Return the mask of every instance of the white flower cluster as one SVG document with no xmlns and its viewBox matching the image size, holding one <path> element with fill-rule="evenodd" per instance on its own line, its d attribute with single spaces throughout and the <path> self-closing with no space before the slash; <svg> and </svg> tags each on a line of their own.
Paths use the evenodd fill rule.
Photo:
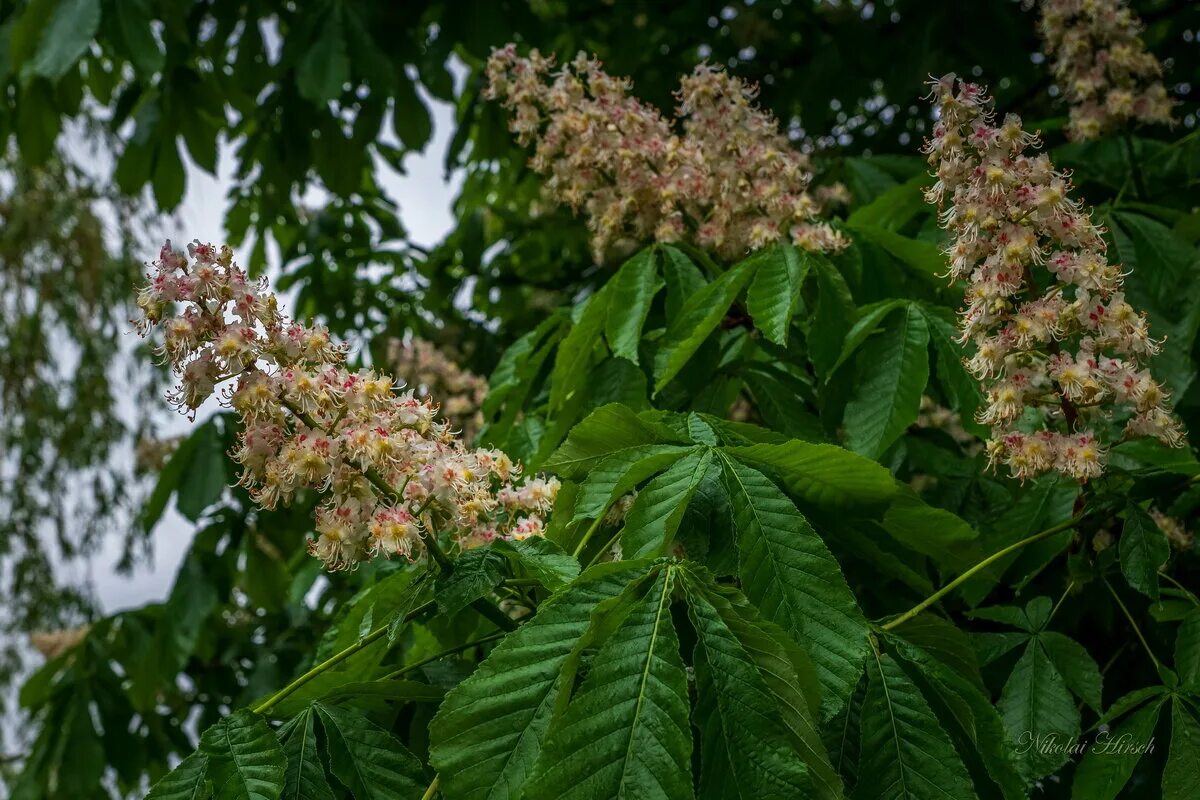
<svg viewBox="0 0 1200 800">
<path fill-rule="evenodd" d="M 1068 132 L 1073 139 L 1093 139 L 1133 119 L 1145 123 L 1170 124 L 1174 101 L 1169 97 L 1161 79 L 1162 67 L 1154 56 L 1147 51 L 1140 37 L 1141 23 L 1122 0 L 1042 0 L 1041 34 L 1052 58 L 1055 77 L 1071 106 Z"/>
<path fill-rule="evenodd" d="M 512 45 L 494 51 L 488 63 L 488 98 L 499 100 L 513 113 L 510 125 L 521 144 L 536 144 L 530 166 L 547 177 L 543 188 L 548 196 L 586 215 L 598 261 L 618 242 L 686 241 L 730 259 L 742 258 L 748 251 L 788 238 L 799 246 L 816 251 L 838 250 L 848 244 L 840 233 L 817 218 L 822 204 L 807 191 L 811 178 L 807 156 L 792 147 L 772 116 L 755 105 L 757 89 L 718 69 L 702 64 L 680 82 L 676 115 L 682 134 L 656 109 L 630 95 L 630 81 L 605 74 L 599 62 L 582 54 L 560 69 L 536 51 L 521 59 Z M 834 187 L 822 194 L 831 204 L 846 200 L 846 189 Z"/>
<path fill-rule="evenodd" d="M 397 394 L 392 377 L 369 371 L 350 372 L 345 365 L 345 349 L 331 342 L 328 332 L 320 326 L 306 327 L 285 318 L 263 280 L 253 284 L 234 262 L 231 250 L 193 242 L 186 255 L 172 249 L 168 241 L 138 297 L 141 333 L 156 327 L 164 330 L 163 355 L 182 380 L 172 397 L 176 405 L 192 412 L 226 383 L 220 397 L 241 417 L 242 426 L 232 458 L 243 467 L 240 482 L 265 509 L 289 501 L 303 488 L 327 494 L 315 513 L 317 537 L 308 548 L 331 569 L 345 569 L 374 556 L 415 558 L 432 537 L 442 535 L 464 548 L 496 538 L 522 538 L 542 534 L 542 516 L 552 507 L 558 487 L 557 480 L 529 479 L 517 486 L 518 466 L 499 450 L 467 449 L 447 426 L 437 421 L 435 405 L 408 392 Z"/>
<path fill-rule="evenodd" d="M 996 125 L 983 87 L 947 76 L 934 83 L 933 98 L 941 117 L 924 148 L 938 181 L 927 191 L 927 200 L 944 208 L 940 222 L 953 236 L 947 250 L 950 279 L 967 281 L 961 324 L 961 341 L 975 344 L 967 368 L 985 384 L 988 401 L 978 420 L 994 430 L 988 448 L 993 464 L 1004 462 L 1019 479 L 1055 470 L 1084 481 L 1103 472 L 1105 447 L 1093 428 L 1119 417 L 1126 420 L 1123 436 L 1154 436 L 1172 447 L 1184 443 L 1179 424 L 1166 408 L 1166 394 L 1141 363 L 1160 346 L 1149 335 L 1145 317 L 1125 301 L 1121 268 L 1108 262 L 1101 233 L 1081 204 L 1069 197 L 1070 183 L 1045 154 L 1031 155 L 1025 151 L 1040 144 L 1012 114 Z"/>
<path fill-rule="evenodd" d="M 407 339 L 394 339 L 388 342 L 388 363 L 395 374 L 405 375 L 418 398 L 436 397 L 440 402 L 442 416 L 458 429 L 464 441 L 472 441 L 484 423 L 481 409 L 487 390 L 487 380 L 462 367 L 430 341 L 414 337 Z"/>
</svg>

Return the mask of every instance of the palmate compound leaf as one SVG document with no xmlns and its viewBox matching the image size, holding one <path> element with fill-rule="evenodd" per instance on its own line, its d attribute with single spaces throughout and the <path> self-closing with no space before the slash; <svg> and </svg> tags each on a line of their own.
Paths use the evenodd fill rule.
<svg viewBox="0 0 1200 800">
<path fill-rule="evenodd" d="M 701 763 L 700 797 L 725 800 L 790 800 L 814 795 L 813 776 L 797 751 L 792 734 L 780 713 L 780 703 L 763 677 L 749 652 L 719 612 L 709 583 L 691 575 L 684 583 L 689 612 L 697 637 L 694 657 L 697 691 L 695 722 L 700 731 Z"/>
<path fill-rule="evenodd" d="M 207 729 L 201 737 L 199 751 L 208 758 L 207 776 L 213 783 L 215 800 L 274 800 L 280 796 L 284 786 L 286 759 L 279 742 L 264 718 L 248 710 L 239 710 Z"/>
<path fill-rule="evenodd" d="M 420 800 L 427 782 L 421 763 L 390 733 L 355 711 L 334 705 L 317 704 L 313 706 L 321 720 L 325 732 L 330 768 L 339 781 L 351 790 L 355 800 Z"/>
<path fill-rule="evenodd" d="M 949 712 L 952 721 L 976 750 L 990 778 L 998 786 L 1005 800 L 1018 800 L 1026 797 L 1025 782 L 1019 771 L 1015 756 L 1016 748 L 1009 736 L 1000 715 L 985 692 L 977 667 L 971 668 L 962 655 L 938 644 L 929 629 L 951 624 L 926 614 L 911 621 L 919 625 L 910 629 L 908 624 L 887 635 L 887 640 L 896 658 L 919 673 Z M 911 635 L 915 630 L 919 636 Z"/>
<path fill-rule="evenodd" d="M 669 606 L 681 576 L 676 565 L 662 567 L 647 593 L 636 601 L 590 663 L 588 675 L 562 715 L 553 724 L 524 796 L 530 800 L 559 800 L 621 797 L 642 800 L 673 800 L 692 796 L 687 679 Z"/>
<path fill-rule="evenodd" d="M 744 592 L 763 617 L 779 625 L 808 650 L 823 687 L 823 719 L 835 715 L 855 689 L 868 648 L 867 623 L 834 557 L 791 500 L 764 474 L 727 456 L 721 457 L 736 519 L 740 575 Z"/>
<path fill-rule="evenodd" d="M 868 659 L 868 687 L 861 714 L 861 756 L 858 767 L 858 781 L 854 795 L 855 800 L 969 800 L 977 796 L 969 776 L 949 737 L 941 727 L 935 715 L 918 689 L 891 655 L 874 653 Z"/>
<path fill-rule="evenodd" d="M 472 675 L 449 692 L 430 728 L 430 764 L 437 770 L 445 794 L 458 800 L 516 800 L 540 753 L 553 711 L 563 689 L 562 670 L 581 636 L 590 628 L 592 610 L 603 600 L 618 596 L 628 584 L 646 574 L 646 562 L 618 562 L 595 566 L 540 607 L 537 614 L 499 644 Z"/>
</svg>

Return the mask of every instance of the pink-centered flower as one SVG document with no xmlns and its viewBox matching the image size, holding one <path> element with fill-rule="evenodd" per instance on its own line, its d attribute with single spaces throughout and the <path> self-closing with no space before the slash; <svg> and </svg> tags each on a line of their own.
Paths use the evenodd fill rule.
<svg viewBox="0 0 1200 800">
<path fill-rule="evenodd" d="M 172 249 L 168 241 L 138 297 L 140 333 L 163 330 L 161 353 L 181 380 L 170 399 L 189 414 L 215 395 L 238 414 L 243 425 L 230 456 L 242 467 L 239 482 L 264 509 L 287 503 L 302 489 L 315 490 L 324 496 L 315 513 L 315 536 L 308 549 L 330 569 L 347 569 L 372 556 L 418 558 L 429 536 L 463 548 L 499 538 L 517 539 L 542 534 L 542 515 L 550 511 L 559 486 L 557 480 L 536 478 L 516 483 L 521 468 L 498 450 L 468 448 L 448 425 L 441 421 L 432 400 L 396 391 L 393 377 L 368 370 L 349 371 L 344 347 L 334 343 L 323 326 L 303 326 L 284 317 L 264 279 L 253 283 L 233 261 L 232 250 L 194 242 L 186 254 Z"/>
<path fill-rule="evenodd" d="M 1125 300 L 1122 268 L 1107 261 L 1105 244 L 1087 209 L 1071 197 L 1068 176 L 1055 170 L 1047 155 L 1028 152 L 1041 144 L 1011 113 L 998 123 L 983 87 L 947 76 L 933 83 L 932 96 L 940 116 L 924 148 L 937 180 L 925 196 L 941 209 L 940 221 L 952 236 L 946 250 L 951 280 L 965 282 L 965 305 L 960 314 L 961 341 L 975 350 L 963 363 L 983 384 L 987 401 L 977 418 L 993 430 L 987 449 L 993 464 L 1005 464 L 1021 480 L 1055 469 L 1084 482 L 1103 471 L 1107 445 L 1095 431 L 1123 425 L 1120 437 L 1154 436 L 1171 447 L 1184 444 L 1182 428 L 1166 407 L 1168 396 L 1143 364 L 1161 344 L 1150 337 L 1145 317 Z"/>
<path fill-rule="evenodd" d="M 596 260 L 603 260 L 609 250 L 632 247 L 649 240 L 690 243 L 732 260 L 774 242 L 787 240 L 811 250 L 832 251 L 847 245 L 843 236 L 818 218 L 823 203 L 808 192 L 811 175 L 807 156 L 790 145 L 774 118 L 755 104 L 757 89 L 712 66 L 702 65 L 681 80 L 674 122 L 630 94 L 631 81 L 606 74 L 598 61 L 581 54 L 561 68 L 535 50 L 522 59 L 512 45 L 494 51 L 488 63 L 488 97 L 501 102 L 511 113 L 510 127 L 522 145 L 534 145 L 531 167 L 545 177 L 544 193 L 587 218 Z M 831 205 L 846 201 L 846 188 L 837 185 L 819 195 Z"/>
</svg>

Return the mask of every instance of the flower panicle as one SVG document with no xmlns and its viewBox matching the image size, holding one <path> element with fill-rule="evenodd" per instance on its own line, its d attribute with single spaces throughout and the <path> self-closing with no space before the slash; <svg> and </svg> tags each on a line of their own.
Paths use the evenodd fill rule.
<svg viewBox="0 0 1200 800">
<path fill-rule="evenodd" d="M 346 364 L 348 350 L 319 325 L 305 326 L 284 317 L 265 280 L 253 281 L 234 263 L 231 249 L 193 242 L 183 253 L 166 244 L 138 296 L 139 317 L 134 324 L 143 335 L 161 331 L 160 352 L 181 381 L 169 397 L 180 410 L 192 414 L 211 397 L 235 411 L 243 423 L 230 456 L 242 468 L 238 482 L 263 509 L 290 502 L 303 489 L 325 495 L 315 514 L 315 536 L 308 549 L 330 569 L 347 569 L 372 556 L 419 558 L 425 537 L 448 533 L 452 542 L 466 548 L 498 538 L 518 539 L 543 533 L 542 517 L 553 507 L 558 480 L 533 477 L 519 481 L 521 468 L 500 450 L 469 448 L 439 416 L 431 399 L 398 389 L 393 377 L 371 370 L 350 371 Z"/>
<path fill-rule="evenodd" d="M 1143 363 L 1161 347 L 1150 335 L 1145 315 L 1126 302 L 1122 268 L 1108 261 L 1101 231 L 1084 205 L 1070 196 L 1071 180 L 1041 152 L 1039 137 L 1024 130 L 1021 119 L 1011 113 L 998 122 L 985 87 L 949 76 L 933 81 L 931 97 L 940 116 L 923 149 L 937 181 L 926 192 L 926 200 L 939 206 L 941 224 L 950 233 L 948 278 L 967 284 L 959 323 L 962 343 L 974 346 L 965 366 L 984 385 L 986 402 L 977 419 L 993 431 L 987 449 L 993 465 L 1005 464 L 1021 480 L 1054 470 L 1084 481 L 1103 473 L 1107 444 L 1093 428 L 1123 420 L 1122 437 L 1154 436 L 1171 447 L 1183 444 L 1183 430 L 1167 408 L 1168 396 Z"/>
<path fill-rule="evenodd" d="M 1146 48 L 1141 38 L 1142 24 L 1124 0 L 1042 0 L 1039 30 L 1053 63 L 1055 78 L 1070 106 L 1068 128 L 1069 137 L 1079 140 L 1093 139 L 1133 121 L 1149 124 L 1173 124 L 1172 111 L 1176 103 L 1169 95 L 1162 81 L 1162 66 Z"/>
<path fill-rule="evenodd" d="M 774 118 L 756 105 L 757 88 L 705 63 L 680 82 L 674 121 L 630 94 L 631 81 L 606 74 L 597 60 L 582 53 L 561 68 L 535 50 L 522 59 L 511 45 L 495 50 L 487 65 L 489 99 L 499 101 L 511 112 L 510 127 L 521 144 L 534 147 L 531 168 L 545 176 L 544 191 L 554 201 L 586 215 L 597 261 L 615 248 L 648 240 L 667 242 L 685 241 L 733 260 L 776 241 L 788 240 L 813 251 L 834 251 L 848 244 L 841 234 L 818 218 L 823 201 L 832 206 L 845 200 L 845 187 L 836 186 L 814 195 L 807 191 L 812 177 L 807 156 L 790 145 Z"/>
</svg>

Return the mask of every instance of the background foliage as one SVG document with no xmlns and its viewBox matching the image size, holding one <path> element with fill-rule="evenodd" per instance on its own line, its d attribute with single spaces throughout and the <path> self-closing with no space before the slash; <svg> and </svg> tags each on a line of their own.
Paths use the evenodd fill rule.
<svg viewBox="0 0 1200 800">
<path fill-rule="evenodd" d="M 1133 271 L 1127 291 L 1168 344 L 1154 366 L 1190 431 L 1200 430 L 1196 355 L 1200 153 L 1195 135 L 1198 12 L 1189 2 L 1136 2 L 1147 45 L 1166 65 L 1182 126 L 1131 131 L 1087 144 L 1069 143 L 1030 12 L 1011 2 L 660 4 L 632 2 L 305 3 L 36 0 L 0 9 L 1 128 L 11 189 L 5 214 L 2 343 L 5 450 L 27 479 L 4 482 L 3 562 L 20 609 L 54 608 L 35 624 L 70 625 L 88 613 L 85 601 L 51 592 L 39 538 L 59 487 L 96 484 L 99 507 L 128 495 L 104 459 L 123 434 L 110 396 L 122 305 L 149 245 L 132 229 L 106 240 L 93 211 L 101 198 L 167 212 L 184 197 L 184 159 L 213 172 L 222 153 L 233 171 L 226 232 L 262 271 L 273 247 L 297 317 L 317 316 L 379 363 L 390 338 L 412 332 L 454 348 L 466 366 L 491 377 L 480 438 L 566 480 L 548 539 L 559 547 L 534 559 L 480 550 L 450 609 L 437 613 L 414 569 L 390 562 L 324 577 L 302 546 L 311 525 L 306 504 L 266 514 L 230 483 L 231 421 L 220 414 L 198 426 L 166 462 L 129 526 L 150 532 L 171 502 L 197 529 L 165 601 L 96 620 L 80 644 L 49 661 L 20 690 L 31 732 L 9 769 L 14 798 L 136 796 L 186 758 L 155 796 L 283 797 L 420 797 L 436 771 L 448 797 L 562 796 L 686 796 L 693 772 L 705 796 L 1018 797 L 1194 796 L 1199 764 L 1200 627 L 1194 545 L 1171 547 L 1148 508 L 1192 524 L 1200 500 L 1193 454 L 1125 444 L 1081 507 L 1079 486 L 1047 478 L 1021 485 L 986 471 L 977 447 L 928 421 L 923 395 L 969 420 L 980 397 L 951 340 L 959 296 L 941 280 L 940 232 L 920 193 L 927 170 L 915 151 L 929 120 L 919 89 L 929 73 L 982 74 L 1003 107 L 1029 119 L 1109 228 L 1110 251 Z M 539 183 L 508 133 L 502 110 L 481 98 L 483 58 L 507 40 L 566 56 L 586 48 L 663 109 L 680 75 L 706 57 L 763 86 L 761 100 L 814 157 L 821 181 L 843 180 L 854 200 L 839 224 L 854 244 L 833 259 L 776 246 L 737 264 L 701 264 L 673 246 L 651 246 L 615 263 L 593 264 L 581 222 L 539 203 Z M 379 177 L 430 142 L 429 97 L 455 104 L 456 124 L 445 166 L 464 175 L 454 229 L 431 251 L 411 244 Z M 1106 722 L 1161 744 L 1144 757 L 1023 753 L 1010 740 L 1026 729 L 1073 736 Z M 911 608 L 983 558 L 1083 513 L 1083 519 L 991 564 L 927 612 L 889 628 L 874 622 Z M 80 181 L 65 143 L 74 125 L 93 132 L 114 158 L 99 187 Z M 538 611 L 503 640 L 466 605 L 485 593 Z M 355 653 L 254 715 L 297 676 L 350 647 Z M 67 382 L 50 331 L 84 356 Z M 603 512 L 632 488 L 639 491 L 621 526 Z M 619 544 L 626 561 L 578 572 Z M 62 522 L 69 547 L 93 534 Z"/>
</svg>

